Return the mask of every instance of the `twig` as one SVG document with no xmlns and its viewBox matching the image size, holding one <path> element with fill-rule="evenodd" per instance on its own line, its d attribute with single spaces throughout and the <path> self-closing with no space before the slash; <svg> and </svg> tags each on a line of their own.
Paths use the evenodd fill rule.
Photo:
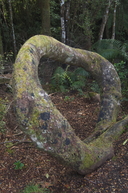
<svg viewBox="0 0 128 193">
<path fill-rule="evenodd" d="M 92 184 L 96 184 L 97 183 L 93 181 L 88 179 L 88 178 L 85 177 L 83 178 L 89 182 L 94 183 Z"/>
<path fill-rule="evenodd" d="M 13 143 L 13 142 L 24 143 L 33 143 L 31 141 L 27 141 L 15 139 L 14 140 L 1 142 L 0 144 Z"/>
<path fill-rule="evenodd" d="M 18 136 L 24 134 L 23 132 L 21 132 L 13 135 Z"/>
<path fill-rule="evenodd" d="M 57 93 L 58 92 L 54 92 L 54 93 L 49 94 L 50 97 Z"/>
</svg>

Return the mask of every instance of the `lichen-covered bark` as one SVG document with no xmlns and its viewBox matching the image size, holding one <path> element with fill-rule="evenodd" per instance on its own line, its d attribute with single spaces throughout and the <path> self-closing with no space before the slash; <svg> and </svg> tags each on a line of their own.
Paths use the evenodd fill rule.
<svg viewBox="0 0 128 193">
<path fill-rule="evenodd" d="M 14 65 L 13 82 L 15 109 L 21 128 L 31 139 L 38 147 L 50 153 L 72 167 L 73 169 L 82 174 L 89 173 L 101 165 L 104 161 L 113 156 L 113 149 L 112 142 L 120 135 L 123 130 L 123 125 L 127 123 L 127 119 L 117 124 L 116 119 L 120 104 L 121 90 L 119 78 L 112 64 L 99 55 L 95 53 L 69 47 L 51 37 L 40 35 L 38 35 L 31 38 L 23 45 L 18 54 Z M 38 78 L 38 66 L 39 60 L 43 56 L 68 64 L 82 67 L 93 75 L 99 84 L 102 90 L 101 107 L 99 115 L 98 123 L 96 127 L 96 131 L 87 139 L 81 141 L 76 135 L 68 122 L 55 107 L 47 93 L 42 88 Z M 116 125 L 120 127 L 114 127 Z"/>
</svg>

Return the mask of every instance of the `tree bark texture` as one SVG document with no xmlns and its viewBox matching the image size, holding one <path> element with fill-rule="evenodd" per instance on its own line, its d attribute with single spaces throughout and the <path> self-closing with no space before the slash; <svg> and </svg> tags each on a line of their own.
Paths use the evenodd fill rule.
<svg viewBox="0 0 128 193">
<path fill-rule="evenodd" d="M 112 64 L 101 56 L 96 53 L 91 52 L 79 49 L 72 48 L 58 41 L 51 37 L 40 35 L 36 35 L 28 40 L 21 48 L 18 54 L 14 65 L 13 84 L 15 106 L 15 111 L 22 130 L 26 133 L 37 146 L 47 152 L 61 160 L 79 173 L 84 174 L 91 172 L 105 162 L 105 161 L 113 156 L 113 141 L 119 137 L 124 130 L 124 126 L 128 121 L 128 116 L 123 120 L 116 122 L 117 117 L 120 104 L 121 90 L 119 77 Z M 40 58 L 44 56 L 70 65 L 82 67 L 87 71 L 91 73 L 100 85 L 102 91 L 101 98 L 101 107 L 98 122 L 94 133 L 88 138 L 83 141 L 80 140 L 68 122 L 57 109 L 52 102 L 48 94 L 43 90 L 38 78 L 38 66 Z"/>
<path fill-rule="evenodd" d="M 114 5 L 113 18 L 112 32 L 112 36 L 111 39 L 115 39 L 115 34 L 116 20 L 116 13 L 117 5 L 117 1 L 115 1 Z"/>
<path fill-rule="evenodd" d="M 108 19 L 109 11 L 111 5 L 113 1 L 114 0 L 108 0 L 108 3 L 106 7 L 104 15 L 102 21 L 100 29 L 99 38 L 99 40 L 102 40 L 103 38 L 104 30 Z"/>
<path fill-rule="evenodd" d="M 0 74 L 2 74 L 4 69 L 3 62 L 3 44 L 1 32 L 2 23 L 1 22 L 2 18 L 1 17 L 1 12 L 2 12 L 0 9 Z"/>
<path fill-rule="evenodd" d="M 41 15 L 42 25 L 41 34 L 45 35 L 49 35 L 50 36 L 51 35 L 50 20 L 50 0 L 37 0 L 37 5 L 38 3 L 39 8 L 41 11 Z"/>
<path fill-rule="evenodd" d="M 13 22 L 13 16 L 12 7 L 11 0 L 8 0 L 9 5 L 10 19 L 12 31 L 13 43 L 14 47 L 14 51 L 15 57 L 17 53 L 16 42 L 15 34 Z"/>
<path fill-rule="evenodd" d="M 68 38 L 69 32 L 68 27 L 70 26 L 68 26 L 70 15 L 70 0 L 66 1 L 65 0 L 61 0 L 60 2 L 61 12 L 61 35 L 62 43 L 67 44 L 68 42 Z"/>
<path fill-rule="evenodd" d="M 0 55 L 3 55 L 3 46 L 1 33 L 0 31 Z"/>
<path fill-rule="evenodd" d="M 1 23 L 2 19 L 2 13 L 1 15 L 2 10 L 0 8 L 0 55 L 3 56 L 3 46 L 2 35 L 1 31 L 2 33 L 1 27 L 2 29 L 2 21 Z"/>
</svg>

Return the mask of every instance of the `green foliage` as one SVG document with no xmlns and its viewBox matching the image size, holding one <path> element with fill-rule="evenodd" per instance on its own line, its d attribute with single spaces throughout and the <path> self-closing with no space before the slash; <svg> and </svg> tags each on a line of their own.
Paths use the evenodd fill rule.
<svg viewBox="0 0 128 193">
<path fill-rule="evenodd" d="M 127 0 L 121 0 L 119 6 L 117 7 L 116 22 L 116 35 L 117 39 L 120 39 L 122 41 L 126 41 L 127 37 L 128 21 L 128 14 L 127 9 L 128 11 L 128 5 Z"/>
<path fill-rule="evenodd" d="M 4 53 L 4 61 L 5 63 L 10 62 L 12 62 L 14 54 L 11 50 L 10 52 L 8 52 Z"/>
<path fill-rule="evenodd" d="M 14 145 L 13 144 L 12 142 L 8 142 L 8 143 L 5 143 L 6 148 L 10 148 Z M 7 140 L 5 141 L 7 142 Z"/>
<path fill-rule="evenodd" d="M 7 109 L 8 103 L 7 99 L 1 99 L 0 97 L 0 132 L 5 132 L 5 123 L 4 119 L 6 112 L 7 114 Z"/>
<path fill-rule="evenodd" d="M 82 0 L 77 0 L 75 1 L 71 1 L 70 18 L 70 24 L 69 29 L 70 33 L 70 37 L 72 40 L 71 45 L 74 45 L 72 46 L 86 49 L 91 49 L 91 45 L 93 41 L 97 41 L 97 39 L 99 32 L 99 28 L 100 26 L 98 21 L 102 19 L 104 10 L 106 5 L 106 1 L 104 0 L 86 0 L 88 1 Z"/>
<path fill-rule="evenodd" d="M 94 79 L 93 81 L 90 85 L 91 90 L 95 92 L 96 93 L 100 93 L 100 88 L 98 84 Z"/>
<path fill-rule="evenodd" d="M 6 148 L 6 152 L 10 153 L 8 154 L 13 154 L 14 153 L 14 149 L 12 149 L 12 148 L 14 144 L 12 142 L 8 142 L 8 140 L 6 138 L 4 145 Z"/>
<path fill-rule="evenodd" d="M 50 190 L 46 188 L 40 188 L 39 185 L 29 185 L 20 193 L 50 193 Z"/>
<path fill-rule="evenodd" d="M 2 55 L 0 53 L 0 74 L 2 74 L 4 70 L 4 60 Z"/>
<path fill-rule="evenodd" d="M 62 67 L 58 67 L 55 71 L 52 78 L 52 82 L 51 82 L 54 89 L 58 91 L 64 92 L 68 91 L 68 89 L 72 83 L 70 76 L 68 74 L 68 66 L 65 71 Z"/>
<path fill-rule="evenodd" d="M 69 66 L 68 65 L 65 71 L 62 67 L 58 67 L 55 71 L 53 75 L 51 83 L 54 90 L 64 92 L 71 90 L 76 90 L 80 92 L 82 92 L 82 90 L 85 86 L 86 85 L 86 81 L 89 75 L 89 73 L 84 70 L 85 69 L 78 67 L 80 68 L 78 68 L 72 72 L 73 71 L 68 71 Z"/>
<path fill-rule="evenodd" d="M 70 102 L 74 100 L 74 97 L 66 96 L 65 95 L 64 101 L 69 101 Z"/>
<path fill-rule="evenodd" d="M 94 45 L 93 43 L 92 50 L 98 53 L 104 57 L 105 58 L 111 61 L 115 60 L 116 59 L 122 59 L 126 61 L 128 60 L 127 47 L 128 46 L 127 43 L 122 43 L 121 41 L 110 39 L 105 39 L 97 41 Z"/>
<path fill-rule="evenodd" d="M 12 64 L 13 58 L 13 52 L 11 51 L 7 53 L 3 53 L 5 54 L 3 55 L 0 54 L 0 74 L 3 74 L 4 72 L 5 67 L 3 66 L 9 62 L 10 63 L 11 62 Z"/>
<path fill-rule="evenodd" d="M 13 19 L 15 31 L 17 47 L 19 49 L 24 42 L 30 37 L 36 34 L 39 34 L 40 30 L 41 22 L 41 16 L 36 4 L 37 4 L 36 0 L 28 0 L 20 1 L 22 0 L 18 0 L 16 1 L 11 1 L 12 8 L 13 14 Z M 1 10 L 1 28 L 2 38 L 3 42 L 4 52 L 7 52 L 13 48 L 12 29 L 11 30 L 10 20 L 11 22 L 10 17 L 9 10 L 8 1 L 4 0 L 0 2 Z M 36 10 L 35 8 L 36 6 Z M 29 29 L 28 27 L 29 25 Z"/>
<path fill-rule="evenodd" d="M 122 92 L 123 96 L 123 100 L 128 100 L 128 69 L 126 65 L 126 62 L 121 61 L 120 63 L 115 63 L 114 66 L 120 78 L 121 82 Z"/>
<path fill-rule="evenodd" d="M 68 23 L 66 27 L 67 33 L 68 42 L 70 42 L 70 45 L 74 47 L 78 47 L 87 49 L 91 47 L 92 43 L 97 40 L 102 19 L 104 15 L 104 12 L 106 8 L 106 0 L 77 0 L 73 1 L 67 1 L 70 2 L 70 17 L 64 19 L 68 19 Z M 39 6 L 37 0 L 22 0 L 24 1 L 18 0 L 16 1 L 12 0 L 11 2 L 12 6 L 14 26 L 15 30 L 17 48 L 18 50 L 21 46 L 27 39 L 36 34 L 40 34 L 41 30 L 41 10 Z M 8 2 L 7 0 L 0 0 L 1 12 L 1 16 L 0 20 L 2 40 L 3 42 L 3 50 L 7 52 L 12 49 L 13 41 L 12 36 L 12 32 L 10 22 L 10 18 Z M 126 41 L 128 33 L 128 16 L 127 12 L 128 6 L 127 0 L 122 0 L 117 7 L 116 22 L 116 38 L 122 41 Z M 60 40 L 61 38 L 61 29 L 60 2 L 59 0 L 55 1 L 51 0 L 50 2 L 50 6 L 51 26 L 52 36 Z M 106 33 L 104 33 L 104 37 L 110 38 L 111 37 L 113 21 L 113 8 L 114 0 L 110 9 L 108 20 L 106 27 Z"/>
<path fill-rule="evenodd" d="M 56 38 L 56 39 L 60 39 L 61 30 L 60 23 L 60 6 L 57 2 L 53 1 L 50 1 L 50 11 L 51 21 L 50 19 L 51 23 L 51 30 L 52 36 Z"/>
<path fill-rule="evenodd" d="M 125 146 L 128 141 L 128 139 L 127 139 L 123 142 L 123 146 L 124 144 Z"/>
<path fill-rule="evenodd" d="M 14 163 L 15 167 L 15 170 L 19 170 L 23 168 L 24 166 L 24 164 L 20 161 L 19 160 Z"/>
</svg>

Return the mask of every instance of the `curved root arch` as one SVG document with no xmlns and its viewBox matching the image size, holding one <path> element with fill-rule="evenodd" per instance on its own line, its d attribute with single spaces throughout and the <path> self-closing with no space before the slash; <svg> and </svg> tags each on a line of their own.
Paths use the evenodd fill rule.
<svg viewBox="0 0 128 193">
<path fill-rule="evenodd" d="M 119 136 L 123 129 L 123 125 L 127 123 L 127 118 L 117 124 L 116 121 L 120 104 L 121 90 L 119 78 L 112 64 L 98 54 L 84 50 L 72 48 L 63 44 L 51 37 L 40 35 L 38 35 L 31 38 L 23 45 L 18 54 L 14 66 L 13 82 L 15 105 L 16 113 L 22 129 L 38 147 L 46 151 L 59 158 L 72 167 L 78 172 L 82 174 L 85 174 L 92 171 L 113 155 L 113 150 L 112 143 L 115 137 Z M 42 88 L 38 78 L 38 66 L 40 58 L 44 56 L 68 64 L 82 67 L 87 71 L 91 73 L 100 85 L 102 92 L 102 99 L 98 122 L 95 132 L 88 138 L 82 141 L 77 137 L 67 120 L 63 117 L 53 104 L 48 95 Z M 118 127 L 114 128 L 116 123 Z"/>
</svg>

